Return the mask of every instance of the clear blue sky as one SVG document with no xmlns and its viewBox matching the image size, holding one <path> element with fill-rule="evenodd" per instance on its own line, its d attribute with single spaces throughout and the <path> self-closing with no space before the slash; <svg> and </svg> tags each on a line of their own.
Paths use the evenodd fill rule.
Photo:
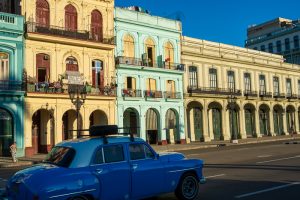
<svg viewBox="0 0 300 200">
<path fill-rule="evenodd" d="M 249 24 L 258 24 L 279 17 L 291 19 L 296 19 L 300 18 L 300 0 L 115 0 L 115 5 L 120 7 L 133 5 L 140 6 L 150 11 L 152 15 L 158 15 L 164 17 L 171 16 L 175 19 L 175 14 L 179 12 L 182 16 L 183 32 L 184 35 L 212 41 L 240 46 L 244 46 L 244 42 L 246 38 L 246 30 Z"/>
</svg>

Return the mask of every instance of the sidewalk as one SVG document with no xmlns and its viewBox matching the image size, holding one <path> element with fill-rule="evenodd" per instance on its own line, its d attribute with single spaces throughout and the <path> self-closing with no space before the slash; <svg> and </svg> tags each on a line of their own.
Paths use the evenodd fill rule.
<svg viewBox="0 0 300 200">
<path fill-rule="evenodd" d="M 238 144 L 233 144 L 229 142 L 231 141 L 223 141 L 201 142 L 194 142 L 187 144 L 172 144 L 161 146 L 163 145 L 152 145 L 153 149 L 158 152 L 167 152 L 187 150 L 195 149 L 212 148 L 222 146 L 235 146 L 247 144 L 265 143 L 269 142 L 280 141 L 287 144 L 300 144 L 300 135 L 295 135 L 295 137 L 292 137 L 288 135 L 286 136 L 278 136 L 268 137 L 254 138 L 240 139 Z M 22 157 L 17 159 L 20 160 L 16 163 L 13 163 L 11 158 L 9 157 L 0 157 L 0 168 L 5 168 L 25 166 L 29 166 L 40 162 L 44 159 L 45 159 L 46 154 L 37 154 L 32 157 L 28 158 L 29 157 Z"/>
</svg>

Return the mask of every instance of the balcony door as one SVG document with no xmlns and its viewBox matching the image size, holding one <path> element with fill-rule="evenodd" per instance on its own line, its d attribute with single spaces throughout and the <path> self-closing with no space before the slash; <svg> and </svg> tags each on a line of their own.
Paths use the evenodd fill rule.
<svg viewBox="0 0 300 200">
<path fill-rule="evenodd" d="M 69 4 L 65 7 L 65 28 L 66 30 L 75 31 L 77 30 L 77 11 L 75 7 L 73 5 Z"/>
<path fill-rule="evenodd" d="M 66 60 L 66 71 L 76 71 L 80 70 L 78 68 L 78 63 L 76 58 L 72 57 L 68 57 Z"/>
<path fill-rule="evenodd" d="M 103 37 L 103 33 L 102 35 L 103 30 L 103 26 L 102 22 L 103 22 L 101 13 L 97 10 L 93 10 L 91 14 L 91 29 L 92 39 L 98 41 L 102 41 Z"/>
<path fill-rule="evenodd" d="M 0 80 L 8 80 L 9 78 L 9 54 L 2 52 L 0 52 Z"/>
<path fill-rule="evenodd" d="M 50 77 L 50 59 L 49 55 L 41 53 L 36 55 L 36 77 L 38 82 L 48 82 Z"/>
<path fill-rule="evenodd" d="M 98 88 L 103 88 L 104 86 L 104 75 L 103 62 L 99 60 L 93 60 L 92 63 L 92 83 L 93 87 Z"/>
<path fill-rule="evenodd" d="M 50 14 L 49 5 L 47 1 L 45 0 L 37 0 L 36 3 L 36 22 L 38 26 L 40 26 L 49 27 L 50 23 Z"/>
</svg>

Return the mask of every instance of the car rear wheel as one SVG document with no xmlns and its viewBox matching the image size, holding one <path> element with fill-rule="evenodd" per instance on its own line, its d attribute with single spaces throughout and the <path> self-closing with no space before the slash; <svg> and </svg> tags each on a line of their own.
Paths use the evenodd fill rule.
<svg viewBox="0 0 300 200">
<path fill-rule="evenodd" d="M 175 196 L 176 195 L 178 199 L 183 200 L 192 200 L 196 199 L 199 193 L 199 183 L 197 177 L 192 173 L 187 173 L 182 176 L 180 181 L 175 192 Z"/>
<path fill-rule="evenodd" d="M 84 196 L 79 196 L 71 198 L 71 200 L 90 200 L 90 199 Z"/>
</svg>

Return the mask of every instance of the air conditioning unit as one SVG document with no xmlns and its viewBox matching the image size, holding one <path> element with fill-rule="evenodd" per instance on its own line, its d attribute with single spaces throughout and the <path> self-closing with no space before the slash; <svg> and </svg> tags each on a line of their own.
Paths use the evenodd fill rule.
<svg viewBox="0 0 300 200">
<path fill-rule="evenodd" d="M 49 55 L 44 55 L 44 60 L 49 60 Z"/>
</svg>

